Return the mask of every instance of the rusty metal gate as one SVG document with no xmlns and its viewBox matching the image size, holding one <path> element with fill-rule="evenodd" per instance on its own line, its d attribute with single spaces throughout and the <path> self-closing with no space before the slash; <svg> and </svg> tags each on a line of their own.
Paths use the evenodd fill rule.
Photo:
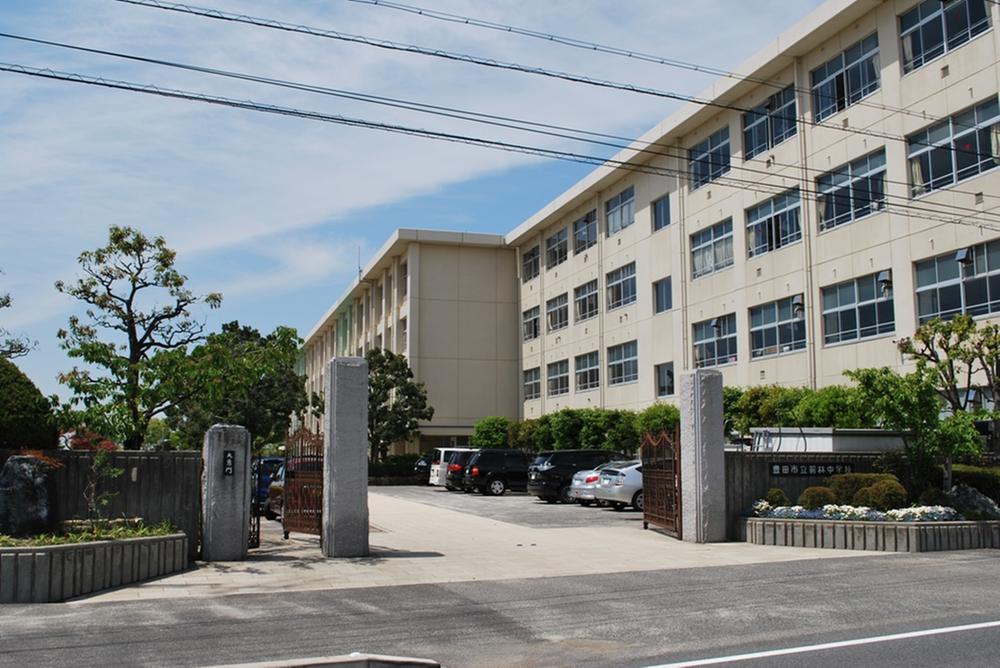
<svg viewBox="0 0 1000 668">
<path fill-rule="evenodd" d="M 641 438 L 641 453 L 643 480 L 644 507 L 643 528 L 647 530 L 651 524 L 678 538 L 682 537 L 681 512 L 680 458 L 680 440 L 679 425 L 671 431 L 665 431 L 658 434 L 648 433 Z"/>
<path fill-rule="evenodd" d="M 261 463 L 259 457 L 252 457 L 250 473 L 250 502 L 248 548 L 260 548 L 260 527 L 261 505 L 259 497 L 259 492 L 261 472 Z"/>
<path fill-rule="evenodd" d="M 313 433 L 306 429 L 299 429 L 286 442 L 285 476 L 282 497 L 282 522 L 285 539 L 291 531 L 321 535 L 323 492 L 323 463 L 324 441 L 322 434 Z"/>
</svg>

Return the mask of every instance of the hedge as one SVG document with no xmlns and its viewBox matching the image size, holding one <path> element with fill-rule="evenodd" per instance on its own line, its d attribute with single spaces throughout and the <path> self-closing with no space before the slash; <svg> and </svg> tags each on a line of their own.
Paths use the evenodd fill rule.
<svg viewBox="0 0 1000 668">
<path fill-rule="evenodd" d="M 49 402 L 27 376 L 20 371 L 16 365 L 4 358 L 0 357 L 0 449 L 45 449 L 58 447 L 58 432 L 55 425 Z"/>
<path fill-rule="evenodd" d="M 953 469 L 953 484 L 963 484 L 976 489 L 1000 504 L 1000 467 L 981 467 L 968 465 L 954 464 Z"/>
</svg>

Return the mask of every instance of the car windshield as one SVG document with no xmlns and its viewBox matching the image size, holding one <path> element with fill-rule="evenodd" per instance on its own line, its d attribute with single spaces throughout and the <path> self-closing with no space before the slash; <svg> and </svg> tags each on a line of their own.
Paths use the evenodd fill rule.
<svg viewBox="0 0 1000 668">
<path fill-rule="evenodd" d="M 550 454 L 543 454 L 536 457 L 532 462 L 532 466 L 539 466 L 547 462 L 552 455 Z"/>
</svg>

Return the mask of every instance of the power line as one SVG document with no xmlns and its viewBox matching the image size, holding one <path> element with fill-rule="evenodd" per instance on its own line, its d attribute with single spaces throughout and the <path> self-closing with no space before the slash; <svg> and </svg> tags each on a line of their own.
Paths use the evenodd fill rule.
<svg viewBox="0 0 1000 668">
<path fill-rule="evenodd" d="M 353 3 L 396 10 L 426 18 L 457 24 L 475 27 L 542 40 L 546 42 L 593 52 L 607 54 L 680 69 L 764 85 L 781 90 L 790 87 L 797 93 L 811 96 L 813 90 L 719 68 L 603 44 L 572 37 L 539 31 L 491 21 L 385 0 L 347 0 Z M 922 113 L 905 108 L 862 100 L 854 104 L 865 107 L 927 119 Z"/>
<path fill-rule="evenodd" d="M 0 71 L 140 93 L 292 117 L 376 130 L 513 152 L 593 165 L 611 165 L 629 171 L 662 176 L 683 176 L 685 171 L 630 163 L 589 155 L 449 133 L 378 122 L 332 114 L 229 98 L 103 78 L 0 62 Z M 906 212 L 910 217 L 942 224 L 955 223 L 1000 232 L 1000 227 L 962 217 L 944 220 L 939 217 L 940 212 L 931 212 L 935 217 L 915 213 L 926 210 L 917 207 L 889 205 Z M 743 182 L 740 188 L 768 195 L 773 195 L 795 189 L 777 185 Z M 799 184 L 800 198 L 805 201 L 816 201 L 817 193 Z M 722 186 L 727 185 L 719 179 L 713 183 Z M 979 213 L 993 213 L 996 209 L 989 209 Z M 760 190 L 763 186 L 772 190 Z"/>
<path fill-rule="evenodd" d="M 623 150 L 631 148 L 630 145 L 570 135 L 564 133 L 599 134 L 576 129 L 537 123 L 520 119 L 481 114 L 449 107 L 416 103 L 403 100 L 382 97 L 271 78 L 147 57 L 5 33 L 0 33 L 0 37 L 83 52 L 107 56 L 240 80 L 248 81 L 290 89 L 377 104 L 488 125 L 588 143 Z M 639 154 L 672 158 L 686 162 L 687 156 L 651 147 L 658 146 L 644 141 L 647 145 Z M 928 202 L 927 205 L 953 211 L 964 211 L 974 215 L 983 214 L 980 209 Z M 751 168 L 744 165 L 731 168 L 749 174 L 767 177 L 776 176 L 773 172 Z M 910 202 L 908 197 L 885 193 L 886 197 Z M 883 182 L 909 186 L 908 182 L 891 180 L 886 177 Z M 807 167 L 805 171 L 820 174 L 828 171 Z M 935 210 L 924 205 L 920 210 L 931 212 Z M 799 165 L 784 165 L 790 168 L 801 169 Z M 760 183 L 756 181 L 742 181 L 741 183 Z M 690 171 L 684 171 L 685 175 L 690 176 Z M 964 192 L 956 189 L 950 192 Z M 626 142 L 633 141 L 623 137 Z M 557 129 L 565 132 L 551 131 Z"/>
<path fill-rule="evenodd" d="M 272 29 L 366 45 L 389 50 L 411 53 L 499 69 L 543 76 L 593 86 L 641 94 L 743 113 L 754 113 L 753 109 L 663 90 L 606 80 L 515 63 L 493 60 L 465 54 L 378 39 L 326 29 L 314 28 L 306 25 L 285 23 L 281 21 L 156 0 L 114 0 L 122 3 L 148 7 L 218 20 L 241 23 Z M 870 130 L 808 120 L 797 117 L 782 117 L 801 125 L 903 142 L 908 142 L 905 137 Z M 931 122 L 942 119 L 927 119 Z"/>
</svg>

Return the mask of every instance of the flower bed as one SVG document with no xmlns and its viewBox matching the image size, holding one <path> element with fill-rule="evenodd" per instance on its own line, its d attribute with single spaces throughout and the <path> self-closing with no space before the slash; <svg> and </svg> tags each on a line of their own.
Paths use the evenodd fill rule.
<svg viewBox="0 0 1000 668">
<path fill-rule="evenodd" d="M 841 520 L 879 522 L 926 522 L 959 521 L 964 519 L 961 514 L 952 508 L 944 506 L 922 506 L 889 510 L 884 512 L 861 506 L 839 505 L 829 504 L 817 509 L 809 509 L 802 506 L 772 506 L 766 501 L 761 500 L 753 505 L 754 516 L 767 518 L 782 519 Z"/>
<path fill-rule="evenodd" d="M 875 551 L 914 552 L 991 548 L 1000 548 L 1000 521 L 950 521 L 946 522 L 926 521 L 907 522 L 812 519 L 785 519 L 769 517 L 751 517 L 746 520 L 746 541 L 754 544 Z"/>
<path fill-rule="evenodd" d="M 36 545 L 20 547 L 0 547 L 0 603 L 55 602 L 172 573 L 187 568 L 187 536 L 183 533 L 172 533 L 167 535 L 51 545 Z"/>
</svg>

